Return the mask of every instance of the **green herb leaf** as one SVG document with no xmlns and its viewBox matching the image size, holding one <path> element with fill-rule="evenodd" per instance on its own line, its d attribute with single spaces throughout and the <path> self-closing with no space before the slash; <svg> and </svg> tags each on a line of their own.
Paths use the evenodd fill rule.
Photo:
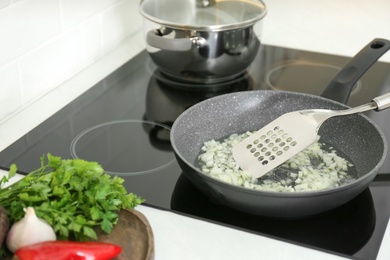
<svg viewBox="0 0 390 260">
<path fill-rule="evenodd" d="M 10 167 L 10 169 L 8 175 L 8 179 L 9 179 L 15 176 L 17 172 L 17 168 L 15 164 L 12 164 Z"/>
<path fill-rule="evenodd" d="M 95 231 L 91 228 L 87 226 L 83 226 L 83 234 L 87 237 L 94 239 L 97 239 L 97 236 Z"/>
<path fill-rule="evenodd" d="M 113 227 L 113 223 L 106 218 L 103 218 L 102 223 L 101 221 L 101 226 L 102 230 L 106 232 L 106 233 L 110 233 Z"/>
<path fill-rule="evenodd" d="M 128 193 L 123 186 L 124 179 L 116 176 L 112 177 L 105 173 L 102 167 L 97 163 L 78 159 L 64 160 L 57 156 L 49 154 L 41 157 L 41 167 L 30 173 L 22 179 L 6 188 L 0 190 L 0 203 L 7 211 L 11 224 L 21 219 L 24 215 L 23 209 L 29 206 L 34 207 L 37 215 L 47 221 L 54 229 L 59 239 L 72 239 L 83 240 L 96 239 L 96 234 L 93 228 L 99 227 L 106 232 L 111 232 L 113 226 L 117 223 L 119 210 L 133 208 L 142 203 L 143 199 L 132 193 Z M 16 165 L 11 165 L 8 177 L 0 179 L 0 187 L 16 174 L 17 170 Z"/>
</svg>

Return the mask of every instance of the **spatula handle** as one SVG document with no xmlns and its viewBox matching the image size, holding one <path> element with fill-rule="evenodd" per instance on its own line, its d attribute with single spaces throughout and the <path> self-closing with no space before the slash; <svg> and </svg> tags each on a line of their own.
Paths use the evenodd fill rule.
<svg viewBox="0 0 390 260">
<path fill-rule="evenodd" d="M 390 108 L 390 93 L 388 93 L 383 95 L 382 95 L 373 99 L 372 102 L 374 102 L 376 104 L 377 108 L 374 110 L 379 111 L 389 108 Z"/>
<path fill-rule="evenodd" d="M 312 118 L 317 119 L 317 123 L 321 123 L 329 118 L 337 116 L 349 115 L 351 114 L 360 113 L 372 110 L 379 111 L 389 108 L 390 108 L 390 93 L 388 93 L 374 98 L 370 103 L 368 103 L 355 107 L 344 110 L 322 110 L 322 113 L 317 112 L 320 110 L 312 110 L 315 115 L 316 113 L 316 116 Z"/>
<path fill-rule="evenodd" d="M 385 39 L 381 39 L 377 38 L 372 41 L 367 45 L 346 64 L 332 80 L 324 91 L 320 96 L 327 98 L 346 104 L 348 100 L 353 87 L 356 83 L 373 64 L 385 53 L 390 49 L 390 41 Z"/>
</svg>

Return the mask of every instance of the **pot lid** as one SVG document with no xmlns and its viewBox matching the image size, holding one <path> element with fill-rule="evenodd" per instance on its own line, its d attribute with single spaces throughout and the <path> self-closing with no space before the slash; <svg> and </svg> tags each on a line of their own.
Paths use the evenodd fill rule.
<svg viewBox="0 0 390 260">
<path fill-rule="evenodd" d="M 259 0 L 179 0 L 141 0 L 139 11 L 147 19 L 161 25 L 178 29 L 182 29 L 210 31 L 217 31 L 229 29 L 234 29 L 246 27 L 252 25 L 263 18 L 266 14 L 266 7 L 264 3 Z"/>
</svg>

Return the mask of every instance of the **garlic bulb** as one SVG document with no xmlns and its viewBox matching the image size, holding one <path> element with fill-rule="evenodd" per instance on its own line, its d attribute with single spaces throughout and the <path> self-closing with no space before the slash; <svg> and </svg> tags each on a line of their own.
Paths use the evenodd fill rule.
<svg viewBox="0 0 390 260">
<path fill-rule="evenodd" d="M 52 227 L 45 221 L 41 219 L 36 216 L 34 208 L 29 207 L 25 209 L 25 214 L 24 218 L 13 224 L 10 230 L 7 235 L 6 244 L 8 248 L 11 252 L 15 252 L 18 248 L 40 242 L 56 240 L 56 236 L 54 231 Z"/>
</svg>

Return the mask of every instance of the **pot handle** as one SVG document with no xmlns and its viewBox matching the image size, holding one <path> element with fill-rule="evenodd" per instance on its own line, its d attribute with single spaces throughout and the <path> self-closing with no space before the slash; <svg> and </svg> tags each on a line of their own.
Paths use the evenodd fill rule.
<svg viewBox="0 0 390 260">
<path fill-rule="evenodd" d="M 331 81 L 321 95 L 323 97 L 327 98 L 346 104 L 348 100 L 353 87 L 356 83 L 373 64 L 385 53 L 390 49 L 390 41 L 385 39 L 376 38 L 367 45 L 348 62 L 338 73 Z"/>
<path fill-rule="evenodd" d="M 179 38 L 175 39 L 163 37 L 158 33 L 158 30 L 152 30 L 147 33 L 146 38 L 146 42 L 151 46 L 160 49 L 172 51 L 190 51 L 193 46 L 196 47 L 201 47 L 206 44 L 206 40 L 205 39 L 201 37 L 183 38 Z"/>
</svg>

